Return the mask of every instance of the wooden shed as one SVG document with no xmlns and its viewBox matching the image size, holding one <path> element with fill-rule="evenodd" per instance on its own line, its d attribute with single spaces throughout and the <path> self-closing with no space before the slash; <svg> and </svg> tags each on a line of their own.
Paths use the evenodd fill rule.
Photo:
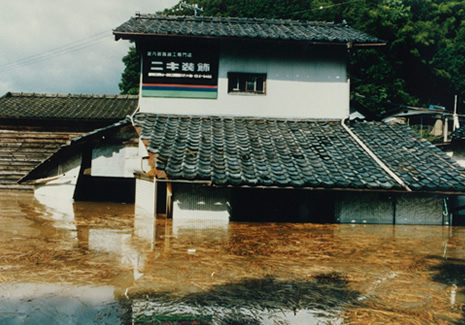
<svg viewBox="0 0 465 325">
<path fill-rule="evenodd" d="M 16 184 L 19 180 L 40 163 L 46 159 L 71 139 L 98 128 L 104 127 L 121 120 L 132 113 L 137 109 L 138 97 L 126 95 L 84 95 L 62 94 L 16 93 L 9 92 L 0 98 L 0 190 L 32 190 L 32 186 Z"/>
</svg>

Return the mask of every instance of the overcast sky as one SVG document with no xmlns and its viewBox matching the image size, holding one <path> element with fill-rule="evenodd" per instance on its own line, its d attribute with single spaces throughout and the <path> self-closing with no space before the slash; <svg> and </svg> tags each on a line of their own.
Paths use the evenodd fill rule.
<svg viewBox="0 0 465 325">
<path fill-rule="evenodd" d="M 118 85 L 124 66 L 121 60 L 128 50 L 130 42 L 123 40 L 115 41 L 111 31 L 138 13 L 152 13 L 174 6 L 180 0 L 81 0 L 77 1 L 65 0 L 0 0 L 0 78 L 0 97 L 9 91 L 16 92 L 91 94 L 119 94 Z"/>
</svg>

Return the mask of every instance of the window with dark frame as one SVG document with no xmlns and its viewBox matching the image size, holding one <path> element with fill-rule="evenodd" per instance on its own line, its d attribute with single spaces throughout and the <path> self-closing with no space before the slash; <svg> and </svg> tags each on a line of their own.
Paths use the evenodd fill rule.
<svg viewBox="0 0 465 325">
<path fill-rule="evenodd" d="M 262 73 L 237 73 L 229 72 L 228 75 L 228 93 L 239 93 L 262 94 L 266 94 L 266 74 Z"/>
</svg>

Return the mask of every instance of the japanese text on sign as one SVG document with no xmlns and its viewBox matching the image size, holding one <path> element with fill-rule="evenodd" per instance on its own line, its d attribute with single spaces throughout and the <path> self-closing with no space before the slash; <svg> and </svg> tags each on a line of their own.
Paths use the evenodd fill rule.
<svg viewBox="0 0 465 325">
<path fill-rule="evenodd" d="M 178 97 L 201 98 L 216 98 L 217 94 L 219 58 L 218 50 L 210 47 L 203 47 L 198 44 L 193 45 L 191 44 L 188 51 L 179 48 L 169 49 L 170 45 L 164 48 L 159 48 L 155 49 L 151 48 L 146 50 L 143 56 L 143 77 L 142 84 L 143 96 L 148 97 Z"/>
</svg>

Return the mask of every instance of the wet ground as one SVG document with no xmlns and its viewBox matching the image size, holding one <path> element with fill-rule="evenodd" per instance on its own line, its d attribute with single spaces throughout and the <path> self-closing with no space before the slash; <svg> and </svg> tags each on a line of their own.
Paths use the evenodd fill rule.
<svg viewBox="0 0 465 325">
<path fill-rule="evenodd" d="M 283 324 L 465 324 L 465 228 L 433 226 L 331 225 L 276 223 L 229 223 L 219 220 L 208 221 L 155 219 L 135 209 L 133 205 L 113 203 L 77 203 L 35 199 L 32 195 L 21 193 L 0 193 L 0 324 Z"/>
</svg>

